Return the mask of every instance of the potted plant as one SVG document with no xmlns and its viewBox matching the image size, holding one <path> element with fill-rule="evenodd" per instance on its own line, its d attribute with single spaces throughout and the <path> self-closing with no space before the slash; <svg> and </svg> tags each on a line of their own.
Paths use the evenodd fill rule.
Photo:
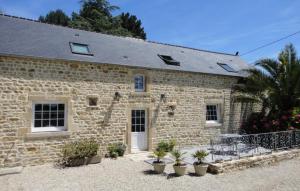
<svg viewBox="0 0 300 191">
<path fill-rule="evenodd" d="M 72 142 L 64 145 L 62 149 L 62 157 L 61 164 L 64 168 L 66 166 L 68 167 L 79 166 L 83 165 L 85 161 L 85 157 L 84 155 L 78 148 L 79 143 L 77 142 Z"/>
<path fill-rule="evenodd" d="M 60 162 L 62 166 L 66 166 L 70 167 L 75 166 L 79 166 L 85 164 L 93 164 L 101 162 L 101 156 L 97 155 L 99 147 L 99 146 L 95 140 L 91 139 L 84 139 L 82 140 L 68 143 L 63 146 L 62 151 L 62 159 Z"/>
<path fill-rule="evenodd" d="M 173 166 L 175 173 L 179 176 L 181 176 L 185 174 L 187 166 L 186 164 L 182 162 L 183 160 L 183 155 L 187 153 L 183 152 L 185 153 L 178 151 L 180 150 L 175 150 L 170 153 L 174 156 L 175 160 L 175 164 Z"/>
<path fill-rule="evenodd" d="M 154 156 L 155 154 L 156 159 L 153 163 L 154 171 L 159 174 L 163 173 L 166 165 L 164 161 L 161 161 L 161 159 L 165 157 L 167 153 L 162 149 L 159 149 L 154 151 Z"/>
<path fill-rule="evenodd" d="M 198 150 L 193 154 L 191 155 L 198 161 L 194 162 L 194 167 L 196 175 L 202 176 L 206 174 L 208 166 L 207 164 L 203 163 L 203 159 L 207 156 L 208 156 L 208 153 L 202 150 Z"/>
<path fill-rule="evenodd" d="M 100 163 L 101 161 L 101 156 L 98 155 L 98 152 L 99 146 L 97 142 L 95 140 L 91 139 L 92 140 L 83 140 L 82 143 L 83 150 L 85 151 L 85 164 L 93 164 Z"/>
</svg>

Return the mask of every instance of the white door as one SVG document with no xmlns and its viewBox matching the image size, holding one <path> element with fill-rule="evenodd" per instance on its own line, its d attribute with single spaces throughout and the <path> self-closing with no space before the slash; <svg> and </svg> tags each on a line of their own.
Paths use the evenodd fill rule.
<svg viewBox="0 0 300 191">
<path fill-rule="evenodd" d="M 147 150 L 148 145 L 147 144 L 147 126 L 146 111 L 144 110 L 132 110 L 131 115 L 131 148 L 132 152 Z"/>
</svg>

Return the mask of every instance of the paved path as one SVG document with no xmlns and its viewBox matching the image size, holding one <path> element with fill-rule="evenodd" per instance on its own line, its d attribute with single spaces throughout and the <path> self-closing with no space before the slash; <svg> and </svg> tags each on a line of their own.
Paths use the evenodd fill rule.
<svg viewBox="0 0 300 191">
<path fill-rule="evenodd" d="M 38 166 L 34 167 L 26 167 L 21 174 L 0 176 L 0 191 L 47 191 L 49 190 L 54 191 L 67 190 L 65 191 L 114 190 L 161 190 L 165 191 L 172 190 L 176 190 L 227 191 L 232 190 L 236 191 L 243 190 L 256 191 L 260 190 L 265 191 L 279 190 L 286 191 L 300 191 L 300 158 L 282 162 L 277 165 L 265 167 L 260 167 L 218 175 L 214 175 L 208 174 L 203 177 L 197 177 L 192 174 L 188 174 L 182 177 L 176 177 L 172 174 L 173 170 L 170 164 L 166 170 L 167 174 L 163 175 L 157 175 L 152 173 L 151 166 L 143 162 L 136 162 L 126 158 L 121 158 L 117 160 L 104 159 L 101 164 L 73 168 L 61 169 L 56 169 L 49 165 Z M 188 171 L 193 172 L 192 167 Z"/>
</svg>

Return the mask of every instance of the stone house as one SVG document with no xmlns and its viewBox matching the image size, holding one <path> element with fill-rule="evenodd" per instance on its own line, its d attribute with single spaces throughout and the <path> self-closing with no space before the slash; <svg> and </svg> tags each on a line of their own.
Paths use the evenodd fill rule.
<svg viewBox="0 0 300 191">
<path fill-rule="evenodd" d="M 31 20 L 4 15 L 0 15 L 0 166 L 36 165 L 55 161 L 59 156 L 60 148 L 65 142 L 82 138 L 95 138 L 100 144 L 102 154 L 106 152 L 109 143 L 122 142 L 128 145 L 128 153 L 144 150 L 151 150 L 160 140 L 176 139 L 180 146 L 207 144 L 212 136 L 222 133 L 231 132 L 239 127 L 243 114 L 241 105 L 232 101 L 232 86 L 245 75 L 240 71 L 248 66 L 239 56 L 147 41 L 125 37 L 119 37 L 46 24 Z"/>
</svg>

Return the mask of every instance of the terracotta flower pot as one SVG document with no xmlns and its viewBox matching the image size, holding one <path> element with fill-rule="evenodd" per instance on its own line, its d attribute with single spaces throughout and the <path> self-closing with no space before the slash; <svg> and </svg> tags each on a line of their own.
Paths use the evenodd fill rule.
<svg viewBox="0 0 300 191">
<path fill-rule="evenodd" d="M 207 164 L 194 164 L 195 174 L 199 176 L 204 176 L 206 174 L 208 166 Z"/>
<path fill-rule="evenodd" d="M 173 165 L 174 170 L 176 174 L 176 175 L 181 176 L 185 175 L 187 167 L 187 165 L 185 164 L 181 164 L 183 165 Z"/>
<path fill-rule="evenodd" d="M 154 171 L 158 174 L 160 174 L 164 172 L 166 164 L 163 162 L 153 162 Z"/>
</svg>

